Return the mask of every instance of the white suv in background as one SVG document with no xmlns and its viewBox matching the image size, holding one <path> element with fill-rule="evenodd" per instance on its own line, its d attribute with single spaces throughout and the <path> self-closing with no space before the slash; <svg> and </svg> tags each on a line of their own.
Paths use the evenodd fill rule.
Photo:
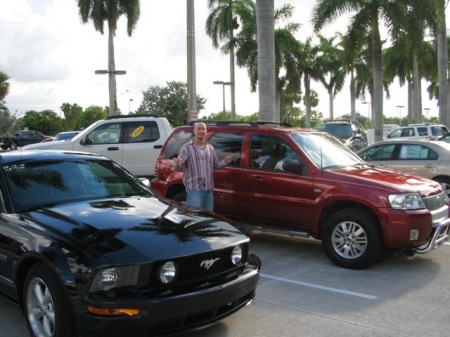
<svg viewBox="0 0 450 337">
<path fill-rule="evenodd" d="M 410 124 L 404 127 L 400 127 L 391 132 L 387 137 L 387 139 L 401 138 L 416 139 L 435 139 L 439 137 L 444 135 L 449 132 L 447 127 L 445 125 L 429 124 Z"/>
<path fill-rule="evenodd" d="M 96 153 L 103 155 L 117 162 L 139 177 L 152 177 L 155 175 L 154 168 L 156 160 L 163 145 L 170 134 L 172 129 L 167 119 L 154 115 L 119 115 L 115 116 L 110 116 L 105 119 L 97 121 L 68 141 L 57 141 L 34 144 L 22 147 L 23 150 L 40 149 L 72 150 Z"/>
</svg>

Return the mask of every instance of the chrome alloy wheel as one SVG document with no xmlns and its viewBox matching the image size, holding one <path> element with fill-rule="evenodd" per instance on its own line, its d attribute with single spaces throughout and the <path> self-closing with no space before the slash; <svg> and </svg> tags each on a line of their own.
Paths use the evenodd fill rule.
<svg viewBox="0 0 450 337">
<path fill-rule="evenodd" d="M 362 256 L 367 248 L 368 242 L 367 234 L 365 230 L 357 223 L 350 221 L 345 221 L 338 224 L 334 229 L 332 233 L 331 241 L 334 249 L 337 254 L 344 258 L 349 259 L 354 259 Z"/>
<path fill-rule="evenodd" d="M 29 323 L 36 337 L 52 337 L 55 329 L 55 317 L 54 302 L 48 287 L 42 279 L 38 277 L 33 278 L 28 287 L 26 295 L 26 303 Z"/>
</svg>

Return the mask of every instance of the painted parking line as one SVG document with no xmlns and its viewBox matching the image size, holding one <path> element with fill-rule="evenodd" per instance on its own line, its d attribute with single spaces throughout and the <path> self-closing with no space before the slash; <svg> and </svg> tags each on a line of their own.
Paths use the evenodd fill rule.
<svg viewBox="0 0 450 337">
<path fill-rule="evenodd" d="M 372 300 L 377 299 L 377 296 L 356 292 L 341 289 L 314 284 L 305 282 L 297 281 L 286 278 L 274 276 L 262 273 L 261 272 L 261 277 L 267 278 L 269 279 L 287 283 L 313 288 L 322 290 L 336 293 L 340 293 L 346 295 L 358 297 Z"/>
</svg>

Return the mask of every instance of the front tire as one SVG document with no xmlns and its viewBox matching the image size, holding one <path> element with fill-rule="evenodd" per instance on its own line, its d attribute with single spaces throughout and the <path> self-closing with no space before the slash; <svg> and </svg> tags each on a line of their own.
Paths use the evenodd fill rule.
<svg viewBox="0 0 450 337">
<path fill-rule="evenodd" d="M 341 267 L 352 269 L 360 269 L 368 267 L 380 258 L 383 251 L 383 247 L 382 238 L 379 226 L 376 220 L 366 212 L 354 209 L 343 209 L 333 214 L 326 220 L 323 230 L 322 244 L 325 252 L 329 259 L 337 265 Z"/>
<path fill-rule="evenodd" d="M 23 294 L 24 311 L 28 329 L 32 337 L 74 337 L 79 336 L 77 335 L 67 297 L 57 279 L 53 276 L 51 271 L 43 264 L 36 264 L 30 270 L 26 277 L 24 285 Z"/>
</svg>

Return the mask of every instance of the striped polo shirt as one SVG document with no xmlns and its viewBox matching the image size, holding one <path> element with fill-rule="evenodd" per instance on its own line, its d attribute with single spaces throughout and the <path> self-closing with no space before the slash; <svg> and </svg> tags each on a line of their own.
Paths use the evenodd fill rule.
<svg viewBox="0 0 450 337">
<path fill-rule="evenodd" d="M 200 149 L 195 145 L 193 140 L 192 140 L 182 146 L 178 154 L 178 156 L 181 160 L 180 166 L 184 167 L 183 182 L 187 192 L 192 191 L 208 191 L 213 190 L 214 186 L 213 177 L 213 170 L 226 166 L 225 160 L 219 161 L 218 159 L 214 147 L 208 143 L 206 145 L 204 149 Z"/>
</svg>

